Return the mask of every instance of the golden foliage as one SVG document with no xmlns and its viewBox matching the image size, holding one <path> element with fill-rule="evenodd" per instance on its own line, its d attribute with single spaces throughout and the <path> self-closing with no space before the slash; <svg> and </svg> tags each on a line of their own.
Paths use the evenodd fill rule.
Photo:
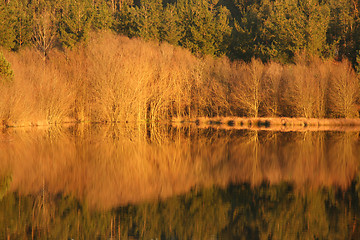
<svg viewBox="0 0 360 240">
<path fill-rule="evenodd" d="M 73 121 L 102 122 L 151 121 L 202 116 L 208 117 L 233 115 L 250 117 L 269 116 L 291 116 L 311 118 L 336 117 L 350 118 L 359 115 L 356 105 L 359 95 L 358 78 L 347 61 L 337 62 L 315 58 L 307 59 L 301 54 L 294 65 L 282 65 L 271 62 L 265 64 L 254 58 L 250 63 L 232 62 L 225 58 L 215 59 L 211 57 L 197 58 L 188 51 L 165 43 L 149 42 L 117 36 L 109 32 L 101 32 L 92 34 L 88 45 L 69 50 L 62 51 L 53 50 L 49 51 L 45 60 L 37 54 L 35 49 L 26 49 L 17 53 L 4 53 L 11 64 L 15 75 L 13 82 L 0 85 L 0 120 L 5 125 L 34 125 Z"/>
</svg>

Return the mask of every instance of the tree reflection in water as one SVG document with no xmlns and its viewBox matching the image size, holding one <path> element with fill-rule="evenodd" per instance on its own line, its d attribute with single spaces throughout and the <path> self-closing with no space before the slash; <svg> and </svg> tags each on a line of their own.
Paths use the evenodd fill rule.
<svg viewBox="0 0 360 240">
<path fill-rule="evenodd" d="M 360 237 L 358 221 L 359 215 L 360 177 L 358 170 L 360 155 L 359 132 L 274 132 L 268 131 L 200 129 L 192 126 L 180 127 L 141 125 L 122 127 L 111 125 L 80 125 L 57 129 L 15 129 L 2 133 L 0 139 L 0 238 L 20 239 L 27 238 L 79 239 L 100 238 L 127 239 L 131 237 L 143 239 L 208 239 L 217 238 L 230 239 L 239 238 L 250 239 L 337 238 L 356 239 Z"/>
</svg>

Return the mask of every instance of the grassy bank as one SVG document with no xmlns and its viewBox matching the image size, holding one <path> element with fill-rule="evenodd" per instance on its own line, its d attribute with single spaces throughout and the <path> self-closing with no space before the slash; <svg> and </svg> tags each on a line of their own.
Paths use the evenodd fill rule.
<svg viewBox="0 0 360 240">
<path fill-rule="evenodd" d="M 11 65 L 15 77 L 10 81 L 0 81 L 0 121 L 3 126 L 41 125 L 75 121 L 96 122 L 154 121 L 186 118 L 223 116 L 252 117 L 285 117 L 322 118 L 358 118 L 359 80 L 348 61 L 339 62 L 314 58 L 310 59 L 301 55 L 296 59 L 296 64 L 286 65 L 270 62 L 265 64 L 255 59 L 250 63 L 232 62 L 225 58 L 216 58 L 209 57 L 197 58 L 188 51 L 165 43 L 149 42 L 117 36 L 108 32 L 91 35 L 88 45 L 64 51 L 52 50 L 45 59 L 34 49 L 24 49 L 18 53 L 4 52 L 4 56 Z"/>
</svg>

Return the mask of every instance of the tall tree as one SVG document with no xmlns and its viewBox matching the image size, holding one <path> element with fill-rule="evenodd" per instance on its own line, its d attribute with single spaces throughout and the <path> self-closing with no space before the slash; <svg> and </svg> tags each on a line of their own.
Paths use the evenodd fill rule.
<svg viewBox="0 0 360 240">
<path fill-rule="evenodd" d="M 191 50 L 192 52 L 204 54 L 221 55 L 227 52 L 228 42 L 231 31 L 229 24 L 229 12 L 223 7 L 216 5 L 217 1 L 212 1 L 202 0 L 198 1 L 194 0 L 179 0 L 176 5 L 179 12 L 179 16 L 184 28 L 184 35 L 180 41 L 180 45 Z"/>
<path fill-rule="evenodd" d="M 34 21 L 34 30 L 33 35 L 35 47 L 39 50 L 42 55 L 44 62 L 46 58 L 49 50 L 53 47 L 56 35 L 56 27 L 55 20 L 54 16 L 52 12 L 48 10 L 44 10 L 44 11 L 36 15 Z"/>
<path fill-rule="evenodd" d="M 231 37 L 230 49 L 229 56 L 233 59 L 241 59 L 246 61 L 250 61 L 254 57 L 259 57 L 263 58 L 261 52 L 261 34 L 263 27 L 263 23 L 260 9 L 260 5 L 259 1 L 234 0 L 234 5 L 236 9 L 233 16 L 233 27 Z"/>
<path fill-rule="evenodd" d="M 92 25 L 95 29 L 111 29 L 114 21 L 113 14 L 109 5 L 104 1 L 99 1 L 101 2 L 95 2 L 93 8 L 94 6 L 94 17 Z"/>
<path fill-rule="evenodd" d="M 172 4 L 168 4 L 167 7 L 164 8 L 164 12 L 162 21 L 161 36 L 161 40 L 164 40 L 170 43 L 175 45 L 179 45 L 180 41 L 183 36 L 184 32 L 184 28 L 180 20 L 179 15 L 177 11 L 176 6 Z"/>
<path fill-rule="evenodd" d="M 138 6 L 134 6 L 129 8 L 130 17 L 130 21 L 132 22 L 130 29 L 130 35 L 140 37 L 147 40 L 150 39 L 155 39 L 159 40 L 160 38 L 161 22 L 163 18 L 162 13 L 163 15 L 163 6 L 161 1 L 155 0 L 141 0 Z"/>
<path fill-rule="evenodd" d="M 14 30 L 14 27 L 16 23 L 16 19 L 12 13 L 13 7 L 2 0 L 0 3 L 0 46 L 1 46 L 7 49 L 11 49 L 14 48 L 15 44 L 16 34 Z"/>
<path fill-rule="evenodd" d="M 14 44 L 14 49 L 17 50 L 23 46 L 31 43 L 31 41 L 33 30 L 33 21 L 31 8 L 28 7 L 24 1 L 18 0 L 14 0 L 9 3 L 8 6 L 10 9 L 12 17 L 14 22 L 13 26 L 13 30 L 15 35 Z"/>
<path fill-rule="evenodd" d="M 329 19 L 329 11 L 326 5 L 322 1 L 316 0 L 307 1 L 303 0 L 277 0 L 273 1 L 265 1 L 262 8 L 264 23 L 264 32 L 262 37 L 265 43 L 263 47 L 264 54 L 268 56 L 268 58 L 275 59 L 285 62 L 292 61 L 294 56 L 301 51 L 306 50 L 313 54 L 319 54 L 325 49 L 325 35 L 327 31 L 327 26 Z"/>
<path fill-rule="evenodd" d="M 94 10 L 92 5 L 90 1 L 86 0 L 82 1 L 71 1 L 69 5 L 65 5 L 62 10 L 63 11 L 60 18 L 59 29 L 59 41 L 62 45 L 70 48 L 75 46 L 75 44 L 86 40 L 92 25 L 92 23 L 94 16 Z"/>
<path fill-rule="evenodd" d="M 355 42 L 353 38 L 354 36 L 355 24 L 356 12 L 358 11 L 354 0 L 329 0 L 328 3 L 330 10 L 330 20 L 328 29 L 327 34 L 327 40 L 330 46 L 331 46 L 332 54 L 336 57 L 340 59 L 343 57 L 354 58 L 355 51 L 353 51 Z"/>
</svg>

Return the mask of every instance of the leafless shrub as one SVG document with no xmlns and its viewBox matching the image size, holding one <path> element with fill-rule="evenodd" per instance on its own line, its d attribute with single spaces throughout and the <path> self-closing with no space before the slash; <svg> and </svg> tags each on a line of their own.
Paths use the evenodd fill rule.
<svg viewBox="0 0 360 240">
<path fill-rule="evenodd" d="M 267 64 L 264 76 L 264 80 L 262 82 L 263 95 L 264 95 L 262 103 L 263 107 L 264 115 L 272 117 L 281 115 L 280 114 L 280 85 L 284 67 L 280 64 L 271 62 Z"/>
<path fill-rule="evenodd" d="M 282 115 L 289 116 L 293 116 L 311 118 L 321 118 L 325 116 L 326 110 L 326 92 L 330 70 L 328 64 L 317 58 L 306 59 L 304 56 L 300 56 L 296 62 L 296 64 L 285 67 L 281 85 Z"/>
<path fill-rule="evenodd" d="M 272 62 L 264 64 L 259 60 L 253 59 L 250 63 L 232 62 L 226 58 L 196 57 L 186 50 L 164 43 L 150 42 L 118 36 L 110 32 L 92 33 L 88 45 L 62 51 L 51 49 L 46 53 L 47 61 L 33 49 L 26 49 L 18 53 L 5 53 L 13 68 L 15 77 L 13 83 L 0 86 L 0 122 L 5 123 L 21 124 L 28 123 L 53 123 L 65 121 L 107 121 L 111 122 L 128 121 L 153 121 L 177 118 L 207 116 L 246 116 L 250 117 L 267 116 L 291 116 L 311 118 L 336 117 L 356 117 L 358 113 L 356 106 L 359 94 L 359 86 L 357 77 L 347 61 L 337 63 L 327 60 L 300 55 L 294 65 L 282 65 Z"/>
<path fill-rule="evenodd" d="M 37 48 L 45 62 L 47 55 L 52 47 L 54 43 L 56 34 L 56 27 L 55 18 L 52 12 L 48 10 L 45 10 L 44 12 L 36 14 L 34 17 L 34 26 L 33 30 L 34 46 Z"/>
<path fill-rule="evenodd" d="M 238 72 L 232 82 L 231 89 L 232 87 L 232 98 L 233 104 L 237 105 L 241 108 L 246 112 L 247 116 L 258 117 L 260 108 L 262 102 L 264 97 L 264 93 L 262 87 L 263 76 L 265 72 L 265 67 L 263 63 L 259 60 L 254 59 L 248 64 L 240 64 L 236 66 L 234 70 Z"/>
<path fill-rule="evenodd" d="M 357 117 L 359 113 L 356 108 L 356 102 L 359 96 L 359 82 L 357 77 L 349 62 L 348 61 L 344 61 L 340 63 L 333 63 L 331 70 L 331 76 L 329 82 L 327 97 L 328 101 L 328 112 L 330 117 L 342 117 L 346 118 Z"/>
</svg>

